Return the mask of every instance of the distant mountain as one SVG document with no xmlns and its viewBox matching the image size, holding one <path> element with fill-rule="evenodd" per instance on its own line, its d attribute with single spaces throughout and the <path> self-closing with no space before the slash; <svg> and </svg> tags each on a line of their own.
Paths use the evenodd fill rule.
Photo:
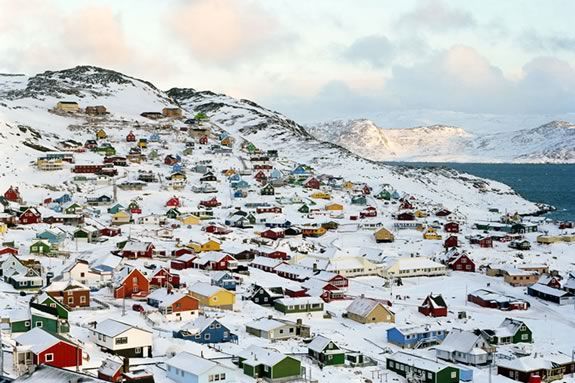
<svg viewBox="0 0 575 383">
<path fill-rule="evenodd" d="M 564 121 L 554 121 L 535 128 L 480 136 L 470 133 L 459 127 L 435 125 L 411 128 L 387 129 L 379 127 L 371 120 L 363 120 L 336 121 L 306 126 L 307 131 L 317 139 L 339 145 L 362 157 L 378 161 L 435 162 L 461 162 L 562 163 L 575 163 L 575 125 Z"/>
</svg>

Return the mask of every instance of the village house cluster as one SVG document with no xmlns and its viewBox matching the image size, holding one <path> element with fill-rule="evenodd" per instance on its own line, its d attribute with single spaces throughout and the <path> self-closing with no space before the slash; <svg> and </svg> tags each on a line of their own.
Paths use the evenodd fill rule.
<svg viewBox="0 0 575 383">
<path fill-rule="evenodd" d="M 575 363 L 569 355 L 531 350 L 542 337 L 530 325 L 531 316 L 514 315 L 546 305 L 560 311 L 575 304 L 575 273 L 554 269 L 547 261 L 531 262 L 536 253 L 575 242 L 572 223 L 554 223 L 494 211 L 483 221 L 472 221 L 454 208 L 419 197 L 416 190 L 399 190 L 388 184 L 372 185 L 316 171 L 312 165 L 288 161 L 275 149 L 261 149 L 243 137 L 231 135 L 199 111 L 192 117 L 179 107 L 166 106 L 160 111 L 142 111 L 143 125 L 113 124 L 113 111 L 104 106 L 83 106 L 73 101 L 59 101 L 52 112 L 62 116 L 82 116 L 90 120 L 90 130 L 61 142 L 57 150 L 39 153 L 34 172 L 54 174 L 58 188 L 40 194 L 25 183 L 5 186 L 0 199 L 0 275 L 5 289 L 21 299 L 0 309 L 0 320 L 7 330 L 15 379 L 60 377 L 62 382 L 238 382 L 262 379 L 269 382 L 312 381 L 315 375 L 339 370 L 372 378 L 382 373 L 410 381 L 446 383 L 474 380 L 474 374 L 494 373 L 524 383 L 557 380 L 575 372 Z M 489 325 L 477 320 L 482 316 L 502 319 Z"/>
</svg>

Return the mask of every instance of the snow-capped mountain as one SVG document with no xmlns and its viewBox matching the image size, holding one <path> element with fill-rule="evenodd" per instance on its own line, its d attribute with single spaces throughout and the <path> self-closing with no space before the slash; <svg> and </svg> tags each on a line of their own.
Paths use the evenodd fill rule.
<svg viewBox="0 0 575 383">
<path fill-rule="evenodd" d="M 160 124 L 140 116 L 141 112 L 160 111 L 167 106 L 180 106 L 188 117 L 200 111 L 205 112 L 216 129 L 227 131 L 234 139 L 238 147 L 246 139 L 262 149 L 277 149 L 286 169 L 302 163 L 312 166 L 317 172 L 368 184 L 376 191 L 387 184 L 395 189 L 415 194 L 433 202 L 451 206 L 466 215 L 484 217 L 488 207 L 524 212 L 533 212 L 539 209 L 537 205 L 523 199 L 506 185 L 445 169 L 420 169 L 386 165 L 374 160 L 378 149 L 374 147 L 369 154 L 334 139 L 316 138 L 309 134 L 303 126 L 277 112 L 265 108 L 251 101 L 236 99 L 209 91 L 177 88 L 164 92 L 148 82 L 100 68 L 81 66 L 61 71 L 52 71 L 33 76 L 0 75 L 0 121 L 6 125 L 1 129 L 0 144 L 0 159 L 12 165 L 4 181 L 17 183 L 25 176 L 29 166 L 16 166 L 34 160 L 45 150 L 57 147 L 62 140 L 73 138 L 81 142 L 92 137 L 96 128 L 104 125 L 109 131 L 144 130 L 148 132 L 165 128 Z M 426 146 L 450 136 L 453 149 L 470 139 L 462 129 L 444 127 L 433 127 L 414 129 L 411 139 L 380 131 L 377 127 L 365 123 L 373 139 L 366 139 L 362 145 L 367 149 L 372 141 L 384 147 L 386 152 L 398 153 L 406 147 Z M 110 114 L 100 117 L 93 117 L 82 114 L 61 115 L 50 112 L 59 100 L 76 101 L 82 105 L 105 105 Z M 358 129 L 348 140 L 362 136 L 363 129 Z M 40 194 L 40 186 L 21 183 L 22 188 L 37 187 Z M 427 132 L 426 139 L 422 141 L 423 132 Z M 184 123 L 176 121 L 174 127 Z M 344 124 L 338 131 L 344 131 Z"/>
<path fill-rule="evenodd" d="M 363 157 L 379 161 L 461 162 L 519 162 L 540 163 L 544 162 L 561 163 L 575 163 L 575 125 L 562 121 L 554 121 L 536 128 L 480 136 L 470 133 L 459 127 L 436 125 L 412 128 L 386 129 L 379 127 L 371 120 L 356 120 L 344 121 L 339 120 L 305 127 L 309 133 L 320 140 L 335 143 Z"/>
</svg>

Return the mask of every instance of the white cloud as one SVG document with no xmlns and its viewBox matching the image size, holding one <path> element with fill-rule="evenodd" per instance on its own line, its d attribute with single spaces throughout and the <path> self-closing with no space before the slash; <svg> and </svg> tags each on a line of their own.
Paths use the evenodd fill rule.
<svg viewBox="0 0 575 383">
<path fill-rule="evenodd" d="M 402 15 L 396 23 L 400 27 L 410 29 L 424 29 L 432 31 L 445 31 L 453 29 L 464 28 L 473 26 L 477 23 L 474 18 L 470 13 L 460 9 L 450 7 L 440 0 L 420 0 L 417 5 L 413 10 Z"/>
</svg>

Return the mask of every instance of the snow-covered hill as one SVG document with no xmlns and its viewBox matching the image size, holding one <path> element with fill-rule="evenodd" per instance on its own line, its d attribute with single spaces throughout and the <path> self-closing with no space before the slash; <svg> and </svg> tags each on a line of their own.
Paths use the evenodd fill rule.
<svg viewBox="0 0 575 383">
<path fill-rule="evenodd" d="M 17 164 L 29 163 L 42 153 L 33 146 L 55 147 L 59 141 L 72 138 L 82 141 L 93 136 L 95 129 L 103 126 L 107 129 L 144 129 L 148 131 L 161 128 L 161 122 L 155 123 L 139 115 L 143 112 L 160 110 L 166 106 L 181 106 L 188 117 L 201 111 L 206 113 L 217 128 L 225 130 L 235 138 L 237 145 L 246 139 L 263 149 L 278 149 L 286 171 L 298 163 L 304 163 L 313 167 L 317 172 L 341 177 L 357 182 L 365 182 L 376 190 L 387 184 L 398 190 L 458 209 L 464 215 L 485 218 L 489 206 L 509 211 L 533 212 L 539 207 L 523 199 L 506 185 L 445 169 L 421 169 L 386 165 L 376 161 L 377 147 L 368 153 L 336 140 L 332 143 L 319 141 L 311 135 L 299 124 L 282 115 L 247 100 L 240 100 L 212 92 L 177 88 L 164 92 L 147 82 L 104 69 L 83 66 L 56 72 L 46 72 L 32 77 L 22 76 L 0 75 L 0 121 L 6 124 L 0 137 L 0 160 L 14 165 L 3 181 L 18 183 L 24 190 L 41 186 L 22 181 L 29 166 L 23 167 Z M 385 147 L 386 152 L 398 152 L 406 147 L 427 146 L 445 136 L 451 137 L 453 150 L 470 138 L 460 129 L 441 127 L 413 129 L 413 139 L 380 133 L 379 128 L 366 124 L 377 143 Z M 106 105 L 110 114 L 104 117 L 91 117 L 79 114 L 62 116 L 48 111 L 60 100 L 76 101 L 83 105 Z M 426 141 L 418 141 L 423 131 L 427 136 Z M 367 149 L 370 145 L 371 139 L 360 144 Z M 359 129 L 357 133 L 351 134 L 349 140 L 361 135 Z"/>
<path fill-rule="evenodd" d="M 379 161 L 461 162 L 480 162 L 575 163 L 575 125 L 562 121 L 554 121 L 536 128 L 485 135 L 472 134 L 459 127 L 439 125 L 399 129 L 383 129 L 370 120 L 356 120 L 344 121 L 339 120 L 305 127 L 309 133 L 320 140 L 337 144 L 363 157 Z"/>
</svg>

